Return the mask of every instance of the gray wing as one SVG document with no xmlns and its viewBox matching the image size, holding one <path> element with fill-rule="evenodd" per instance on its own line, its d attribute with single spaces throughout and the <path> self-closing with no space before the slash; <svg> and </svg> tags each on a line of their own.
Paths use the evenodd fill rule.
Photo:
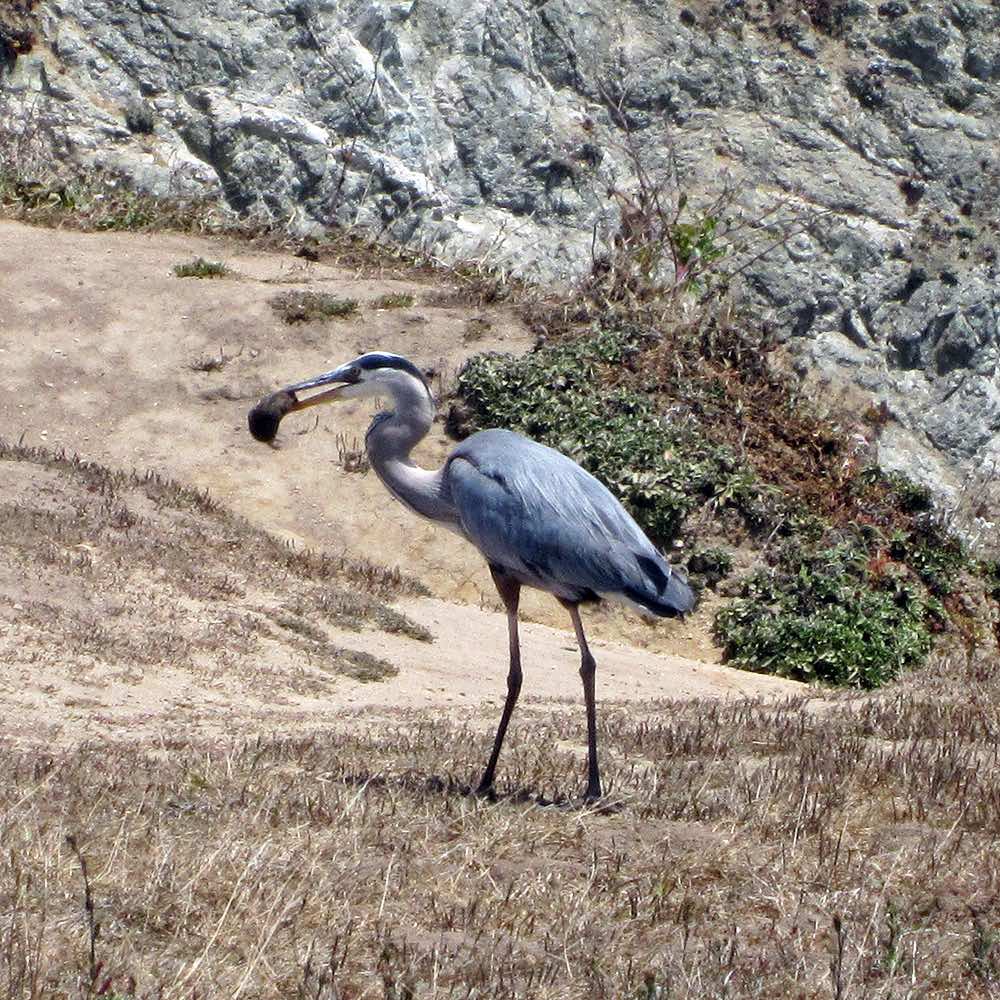
<svg viewBox="0 0 1000 1000">
<path fill-rule="evenodd" d="M 681 576 L 667 563 L 615 497 L 600 482 L 563 454 L 509 431 L 490 430 L 472 436 L 453 451 L 445 471 L 446 482 L 465 533 L 491 563 L 529 583 L 572 601 L 599 596 L 619 597 L 658 615 L 684 614 L 694 606 L 694 595 Z"/>
</svg>

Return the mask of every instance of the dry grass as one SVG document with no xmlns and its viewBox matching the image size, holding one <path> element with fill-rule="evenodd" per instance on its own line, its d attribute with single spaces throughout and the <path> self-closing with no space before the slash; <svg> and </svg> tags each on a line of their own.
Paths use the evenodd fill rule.
<svg viewBox="0 0 1000 1000">
<path fill-rule="evenodd" d="M 0 788 L 0 996 L 485 997 L 999 997 L 1000 761 L 995 744 L 1000 688 L 993 665 L 954 660 L 916 676 L 881 697 L 834 701 L 818 713 L 805 704 L 668 703 L 603 711 L 602 732 L 612 793 L 604 810 L 582 809 L 563 797 L 581 782 L 578 713 L 517 718 L 505 761 L 506 797 L 493 805 L 470 798 L 465 784 L 487 754 L 488 733 L 440 718 L 414 715 L 375 731 L 332 731 L 307 739 L 263 741 L 234 747 L 180 744 L 86 748 L 60 754 L 0 750 L 6 780 Z M 81 857 L 86 864 L 94 915 L 93 963 Z"/>
<path fill-rule="evenodd" d="M 0 440 L 0 460 L 6 488 L 0 507 L 0 646 L 13 664 L 58 661 L 62 673 L 94 689 L 116 682 L 137 683 L 149 667 L 164 666 L 193 673 L 200 683 L 240 685 L 252 675 L 257 686 L 322 693 L 337 673 L 372 681 L 396 673 L 392 665 L 331 640 L 328 629 L 382 628 L 427 640 L 426 630 L 383 603 L 386 599 L 422 591 L 416 582 L 366 563 L 295 550 L 217 505 L 207 496 L 154 475 L 121 474 L 74 458 L 8 444 Z M 264 651 L 284 646 L 297 651 L 295 677 L 274 676 L 257 665 Z"/>
<path fill-rule="evenodd" d="M 775 705 L 715 702 L 601 706 L 600 735 L 610 795 L 600 809 L 581 808 L 583 713 L 521 710 L 505 751 L 498 803 L 480 802 L 467 789 L 487 755 L 493 720 L 414 712 L 298 737 L 271 737 L 245 743 L 184 737 L 42 749 L 0 745 L 0 997 L 405 997 L 811 998 L 1000 997 L 1000 673 L 992 660 L 953 654 L 874 696 L 827 696 Z M 296 554 L 194 492 L 160 478 L 117 473 L 70 458 L 4 444 L 0 449 L 6 492 L 0 555 L 21 590 L 16 602 L 0 594 L 0 634 L 17 639 L 17 653 L 104 660 L 123 677 L 189 659 L 225 681 L 232 699 L 241 655 L 278 635 L 315 668 L 295 681 L 322 691 L 322 671 L 381 677 L 386 666 L 359 652 L 332 647 L 328 624 L 416 629 L 380 600 L 413 585 L 362 566 Z M 73 593 L 99 596 L 102 606 L 70 603 Z M 86 712 L 91 704 L 86 687 L 73 703 Z M 203 630 L 198 608 L 219 611 Z M 185 614 L 167 616 L 169 591 Z"/>
<path fill-rule="evenodd" d="M 237 564 L 246 572 L 292 574 L 301 580 L 326 583 L 339 577 L 372 595 L 384 599 L 400 596 L 427 595 L 423 585 L 396 570 L 377 566 L 363 559 L 349 559 L 306 550 L 298 551 L 216 503 L 208 493 L 190 488 L 151 471 L 143 473 L 112 470 L 74 455 L 10 443 L 0 437 L 0 461 L 30 464 L 53 471 L 77 483 L 87 494 L 99 496 L 107 510 L 128 510 L 114 502 L 129 490 L 139 491 L 151 503 L 165 509 L 194 512 L 211 519 L 211 529 L 220 533 L 218 538 L 208 538 L 206 526 L 194 532 L 206 555 L 219 555 L 223 560 L 220 565 Z M 5 532 L 5 541 L 11 545 L 16 540 Z M 119 517 L 129 519 L 130 515 L 120 512 Z"/>
<path fill-rule="evenodd" d="M 0 744 L 0 997 L 408 997 L 809 998 L 1000 997 L 1000 751 L 1000 673 L 992 660 L 953 654 L 874 696 L 826 696 L 780 704 L 700 702 L 601 706 L 600 733 L 609 797 L 600 809 L 581 808 L 583 713 L 520 710 L 505 752 L 498 803 L 479 802 L 467 790 L 487 755 L 494 717 L 454 719 L 430 712 L 398 712 L 393 722 L 357 718 L 329 731 L 245 742 L 177 736 L 40 750 Z M 197 493 L 155 476 L 118 473 L 71 458 L 0 443 L 5 492 L 0 572 L 0 637 L 10 663 L 36 655 L 63 658 L 88 676 L 72 703 L 91 714 L 99 660 L 113 666 L 118 681 L 188 660 L 224 683 L 228 701 L 238 696 L 239 669 L 274 637 L 303 654 L 309 668 L 290 682 L 322 693 L 328 672 L 382 677 L 386 665 L 330 643 L 329 625 L 417 629 L 381 601 L 415 585 L 368 567 L 294 552 Z"/>
</svg>

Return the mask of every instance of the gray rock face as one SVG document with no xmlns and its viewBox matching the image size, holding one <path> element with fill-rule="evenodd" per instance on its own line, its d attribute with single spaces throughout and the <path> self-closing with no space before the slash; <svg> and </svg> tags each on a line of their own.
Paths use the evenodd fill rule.
<svg viewBox="0 0 1000 1000">
<path fill-rule="evenodd" d="M 1000 240 L 1000 8 L 984 1 L 835 2 L 809 5 L 733 0 L 682 7 L 645 0 L 437 0 L 43 0 L 40 39 L 32 52 L 0 61 L 5 129 L 42 128 L 61 159 L 123 173 L 144 189 L 213 193 L 237 211 L 271 216 L 301 231 L 355 223 L 448 259 L 480 257 L 547 281 L 580 274 L 619 226 L 625 197 L 635 190 L 637 162 L 673 205 L 681 191 L 690 197 L 682 219 L 693 221 L 726 190 L 718 239 L 731 250 L 722 269 L 738 270 L 743 299 L 777 330 L 800 368 L 822 382 L 855 385 L 887 405 L 896 422 L 881 440 L 882 458 L 946 494 L 1000 453 L 997 245 Z"/>
</svg>

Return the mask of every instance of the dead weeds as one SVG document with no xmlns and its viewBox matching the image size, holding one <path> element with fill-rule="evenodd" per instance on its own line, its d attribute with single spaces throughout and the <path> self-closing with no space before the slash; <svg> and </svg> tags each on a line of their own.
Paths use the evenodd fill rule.
<svg viewBox="0 0 1000 1000">
<path fill-rule="evenodd" d="M 466 783 L 487 753 L 489 734 L 442 717 L 413 714 L 394 725 L 224 747 L 176 743 L 155 747 L 105 745 L 57 754 L 0 750 L 6 780 L 0 788 L 0 907 L 0 984 L 5 996 L 154 995 L 497 997 L 991 997 L 1000 989 L 997 937 L 1000 871 L 994 846 L 1000 830 L 1000 759 L 996 751 L 997 672 L 983 663 L 953 658 L 876 697 L 839 699 L 817 710 L 815 703 L 670 703 L 605 710 L 602 726 L 611 790 L 604 808 L 583 809 L 566 797 L 579 781 L 580 720 L 565 714 L 519 718 L 522 736 L 510 744 L 502 799 L 492 806 L 470 797 Z M 942 672 L 957 681 L 946 704 L 937 691 Z"/>
<path fill-rule="evenodd" d="M 268 691 L 326 689 L 332 672 L 370 681 L 393 675 L 396 667 L 331 640 L 328 627 L 387 630 L 427 640 L 425 629 L 382 602 L 422 590 L 416 582 L 368 563 L 295 550 L 219 506 L 207 495 L 155 475 L 117 472 L 68 456 L 0 442 L 0 459 L 8 495 L 0 510 L 5 530 L 0 537 L 0 644 L 16 664 L 58 659 L 62 669 L 81 683 L 101 687 L 124 677 L 138 682 L 149 667 L 194 672 L 202 683 L 242 683 L 250 663 L 267 654 L 275 638 L 298 653 L 285 658 L 295 665 L 292 678 L 257 670 L 254 684 Z M 29 588 L 17 584 L 18 579 L 34 581 Z"/>
</svg>

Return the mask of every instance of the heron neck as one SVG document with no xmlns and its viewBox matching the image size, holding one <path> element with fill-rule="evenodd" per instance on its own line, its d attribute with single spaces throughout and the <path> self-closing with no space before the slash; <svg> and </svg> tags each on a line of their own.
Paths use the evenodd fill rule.
<svg viewBox="0 0 1000 1000">
<path fill-rule="evenodd" d="M 403 503 L 422 516 L 448 524 L 457 521 L 456 513 L 442 486 L 442 471 L 421 469 L 411 458 L 411 450 L 428 434 L 436 412 L 427 391 L 415 383 L 412 387 L 393 385 L 391 390 L 393 410 L 377 414 L 366 435 L 366 449 L 371 465 L 388 490 Z"/>
</svg>

